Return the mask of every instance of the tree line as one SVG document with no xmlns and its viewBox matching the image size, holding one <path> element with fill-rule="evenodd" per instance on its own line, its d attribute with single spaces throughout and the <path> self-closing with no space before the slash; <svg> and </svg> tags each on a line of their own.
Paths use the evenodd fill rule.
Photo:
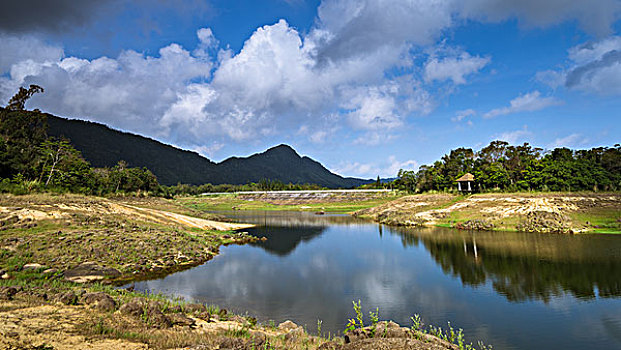
<svg viewBox="0 0 621 350">
<path fill-rule="evenodd" d="M 43 88 L 32 84 L 28 89 L 22 88 L 11 99 L 6 107 L 0 107 L 0 191 L 21 194 L 40 191 L 68 192 L 99 195 L 118 194 L 140 194 L 170 197 L 181 195 L 193 195 L 210 192 L 258 191 L 267 190 L 315 190 L 323 188 L 315 184 L 285 184 L 278 180 L 263 179 L 258 182 L 241 185 L 219 184 L 161 186 L 153 172 L 146 168 L 129 167 L 126 162 L 121 161 L 113 167 L 93 168 L 66 139 L 59 139 L 47 135 L 46 115 L 37 110 L 30 111 L 25 109 L 25 102 L 35 94 L 43 92 Z M 476 152 L 469 148 L 456 148 L 432 164 L 421 166 L 418 171 L 400 169 L 397 179 L 390 184 L 384 184 L 379 181 L 365 186 L 377 188 L 387 187 L 413 192 L 442 191 L 455 191 L 456 179 L 466 173 L 472 173 L 475 177 L 475 189 L 482 191 L 574 191 L 582 190 L 603 191 L 621 191 L 621 147 L 618 143 L 613 147 L 599 147 L 586 150 L 572 150 L 564 147 L 548 151 L 525 144 L 514 146 L 502 141 L 493 141 L 487 146 Z"/>
<path fill-rule="evenodd" d="M 156 177 L 147 168 L 132 168 L 122 161 L 112 168 L 93 168 L 67 140 L 47 136 L 46 116 L 38 110 L 31 111 L 25 110 L 25 103 L 33 94 L 44 92 L 43 88 L 32 84 L 28 89 L 21 87 L 5 108 L 0 107 L 0 191 L 21 194 L 37 191 L 69 192 L 100 195 L 112 193 L 140 193 L 157 191 L 159 187 Z"/>
<path fill-rule="evenodd" d="M 487 146 L 476 152 L 469 148 L 458 148 L 451 151 L 433 164 L 421 166 L 418 171 L 406 170 L 399 170 L 398 177 L 393 183 L 393 187 L 411 192 L 444 191 L 455 190 L 457 186 L 455 180 L 468 172 L 475 176 L 475 189 L 481 191 L 615 191 L 621 190 L 621 147 L 618 143 L 612 147 L 598 147 L 586 150 L 573 150 L 566 148 L 558 148 L 548 151 L 526 144 L 515 146 L 503 141 L 493 141 Z"/>
</svg>

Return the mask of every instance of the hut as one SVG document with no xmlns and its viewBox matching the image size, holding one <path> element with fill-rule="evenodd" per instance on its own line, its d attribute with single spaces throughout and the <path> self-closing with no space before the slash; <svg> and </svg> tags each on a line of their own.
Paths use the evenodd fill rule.
<svg viewBox="0 0 621 350">
<path fill-rule="evenodd" d="M 463 192 L 472 192 L 474 189 L 474 175 L 470 174 L 471 173 L 467 173 L 455 180 L 457 182 L 458 186 L 458 191 Z"/>
</svg>

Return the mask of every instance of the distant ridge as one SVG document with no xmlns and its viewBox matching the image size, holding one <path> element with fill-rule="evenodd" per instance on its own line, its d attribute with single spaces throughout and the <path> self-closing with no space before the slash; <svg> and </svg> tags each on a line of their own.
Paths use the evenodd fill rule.
<svg viewBox="0 0 621 350">
<path fill-rule="evenodd" d="M 126 161 L 130 167 L 146 167 L 154 173 L 161 184 L 170 185 L 181 183 L 198 185 L 207 183 L 216 184 L 243 184 L 251 182 L 258 182 L 262 179 L 278 180 L 284 183 L 311 183 L 330 188 L 351 188 L 374 181 L 355 178 L 346 178 L 331 172 L 316 161 L 306 156 L 302 157 L 290 146 L 282 144 L 248 157 L 231 157 L 219 163 L 215 163 L 195 152 L 179 149 L 149 138 L 116 130 L 102 124 L 82 120 L 68 119 L 46 114 L 48 122 L 48 134 L 57 137 L 66 137 L 94 167 L 112 167 L 122 160 Z"/>
</svg>

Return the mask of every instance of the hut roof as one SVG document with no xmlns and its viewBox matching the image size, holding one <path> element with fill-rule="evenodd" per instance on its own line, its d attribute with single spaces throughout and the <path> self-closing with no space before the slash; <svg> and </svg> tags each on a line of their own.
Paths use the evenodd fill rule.
<svg viewBox="0 0 621 350">
<path fill-rule="evenodd" d="M 467 173 L 465 174 L 459 178 L 454 181 L 460 182 L 463 182 L 474 181 L 474 175 L 470 174 L 471 173 Z"/>
</svg>

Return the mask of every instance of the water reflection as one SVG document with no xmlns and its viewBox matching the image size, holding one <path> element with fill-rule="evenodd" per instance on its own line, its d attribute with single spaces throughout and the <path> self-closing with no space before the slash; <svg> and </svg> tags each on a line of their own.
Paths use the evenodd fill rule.
<svg viewBox="0 0 621 350">
<path fill-rule="evenodd" d="M 605 235 L 593 236 L 544 235 L 508 232 L 468 232 L 443 229 L 417 230 L 398 228 L 390 228 L 391 234 L 400 236 L 404 247 L 422 244 L 444 272 L 460 278 L 463 284 L 469 286 L 479 286 L 491 281 L 494 289 L 511 301 L 521 301 L 529 299 L 538 299 L 547 302 L 553 297 L 568 293 L 582 299 L 592 299 L 596 297 L 621 297 L 621 250 L 618 237 Z"/>
<path fill-rule="evenodd" d="M 621 236 L 577 236 L 528 234 L 504 232 L 466 232 L 442 228 L 426 229 L 393 228 L 342 216 L 271 212 L 237 212 L 228 214 L 238 220 L 258 224 L 252 234 L 267 237 L 267 241 L 251 245 L 223 247 L 219 256 L 206 264 L 156 280 L 136 283 L 136 289 L 156 291 L 178 295 L 257 316 L 264 322 L 270 319 L 280 322 L 289 319 L 312 330 L 318 319 L 323 320 L 323 331 L 341 332 L 347 319 L 353 317 L 351 301 L 361 299 L 366 312 L 378 306 L 381 317 L 407 325 L 414 312 L 423 315 L 427 324 L 446 325 L 447 320 L 463 328 L 473 341 L 479 339 L 499 349 L 534 349 L 553 348 L 576 349 L 605 349 L 621 345 L 618 335 L 621 325 Z"/>
<path fill-rule="evenodd" d="M 294 251 L 300 242 L 309 241 L 323 234 L 327 227 L 283 227 L 272 226 L 268 227 L 259 227 L 247 230 L 249 233 L 257 237 L 264 237 L 268 240 L 254 243 L 250 244 L 262 248 L 266 251 L 281 256 L 285 256 Z"/>
<path fill-rule="evenodd" d="M 251 235 L 258 237 L 264 237 L 268 240 L 250 244 L 262 248 L 266 251 L 281 256 L 285 256 L 294 251 L 300 242 L 307 242 L 322 235 L 327 228 L 331 225 L 357 225 L 366 224 L 366 222 L 359 219 L 355 219 L 348 215 L 338 214 L 325 214 L 319 215 L 315 213 L 307 212 L 295 212 L 279 211 L 275 212 L 261 211 L 229 211 L 217 213 L 240 222 L 256 224 L 258 227 L 247 230 Z"/>
</svg>

